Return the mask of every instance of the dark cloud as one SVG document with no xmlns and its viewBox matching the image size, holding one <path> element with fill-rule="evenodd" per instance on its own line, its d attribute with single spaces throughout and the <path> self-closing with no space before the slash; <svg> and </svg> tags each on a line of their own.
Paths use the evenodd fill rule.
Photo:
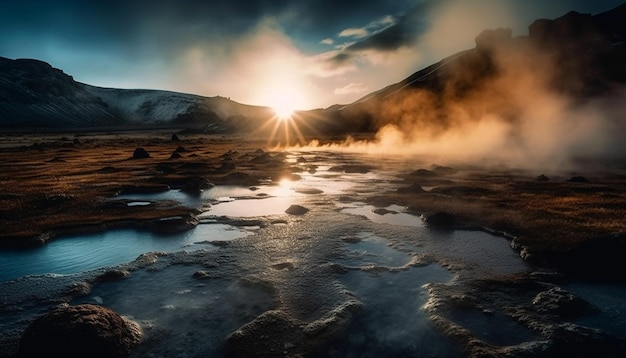
<svg viewBox="0 0 626 358">
<path fill-rule="evenodd" d="M 369 51 L 380 52 L 394 52 L 401 48 L 414 45 L 419 38 L 419 36 L 427 31 L 429 26 L 428 20 L 437 2 L 431 1 L 424 1 L 409 9 L 404 13 L 397 16 L 387 17 L 390 21 L 386 26 L 359 40 L 345 47 L 329 60 L 331 63 L 342 64 L 360 57 L 363 53 Z"/>
</svg>

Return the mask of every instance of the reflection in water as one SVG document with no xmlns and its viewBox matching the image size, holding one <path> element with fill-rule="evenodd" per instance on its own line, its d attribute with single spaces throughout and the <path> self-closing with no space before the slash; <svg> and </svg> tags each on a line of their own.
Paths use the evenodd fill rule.
<svg viewBox="0 0 626 358">
<path fill-rule="evenodd" d="M 0 282 L 11 280 L 23 276 L 51 273 L 60 274 L 71 274 L 108 266 L 112 266 L 131 261 L 144 252 L 157 251 L 172 252 L 181 250 L 216 249 L 213 245 L 195 243 L 216 240 L 225 241 L 249 235 L 251 233 L 228 225 L 218 224 L 203 224 L 190 231 L 182 234 L 171 236 L 158 236 L 150 232 L 133 230 L 113 230 L 95 234 L 70 236 L 54 240 L 40 247 L 29 249 L 0 251 Z"/>
<path fill-rule="evenodd" d="M 353 271 L 341 276 L 341 281 L 364 305 L 363 311 L 357 315 L 344 334 L 327 347 L 321 354 L 332 357 L 462 357 L 460 353 L 451 343 L 442 338 L 432 325 L 421 308 L 427 299 L 427 293 L 420 287 L 426 283 L 447 282 L 452 279 L 452 274 L 437 264 L 424 267 L 414 268 L 394 273 L 388 272 L 375 275 L 359 271 Z"/>
<path fill-rule="evenodd" d="M 376 223 L 417 227 L 424 227 L 423 221 L 419 217 L 409 214 L 403 212 L 406 208 L 396 205 L 392 205 L 385 208 L 379 208 L 369 205 L 365 205 L 362 203 L 354 203 L 343 209 L 342 212 L 354 215 L 359 215 L 367 217 L 370 220 Z M 388 211 L 380 211 L 380 209 Z"/>
</svg>

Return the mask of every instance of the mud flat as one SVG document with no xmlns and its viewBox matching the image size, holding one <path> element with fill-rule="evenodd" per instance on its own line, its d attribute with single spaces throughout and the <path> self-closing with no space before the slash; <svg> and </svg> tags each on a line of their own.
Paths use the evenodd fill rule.
<svg viewBox="0 0 626 358">
<path fill-rule="evenodd" d="M 38 317 L 62 305 L 94 304 L 105 306 L 140 326 L 144 336 L 130 356 L 344 356 L 423 355 L 457 357 L 541 357 L 578 354 L 617 357 L 626 354 L 626 344 L 620 335 L 626 328 L 622 260 L 624 224 L 626 183 L 624 169 L 618 166 L 581 173 L 549 173 L 538 181 L 538 173 L 459 166 L 452 168 L 419 159 L 373 157 L 326 151 L 272 150 L 263 142 L 213 136 L 183 135 L 175 142 L 167 132 L 132 133 L 18 135 L 4 136 L 0 153 L 0 239 L 4 263 L 20 266 L 21 272 L 0 284 L 0 357 L 15 357 L 23 331 Z M 42 250 L 56 244 L 62 254 L 67 243 L 85 243 L 84 252 L 90 251 L 89 240 L 107 240 L 133 242 L 135 256 L 61 272 L 46 263 Z M 119 251 L 99 249 L 91 263 L 106 256 L 121 257 Z M 41 271 L 33 271 L 20 263 L 36 258 L 43 262 Z"/>
</svg>

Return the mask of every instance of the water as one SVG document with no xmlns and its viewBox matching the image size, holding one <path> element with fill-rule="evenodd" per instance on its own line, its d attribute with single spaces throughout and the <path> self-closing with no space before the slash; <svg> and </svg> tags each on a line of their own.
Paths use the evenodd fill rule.
<svg viewBox="0 0 626 358">
<path fill-rule="evenodd" d="M 181 250 L 216 249 L 213 245 L 197 243 L 215 240 L 224 241 L 250 235 L 249 231 L 222 224 L 203 224 L 190 231 L 179 235 L 169 236 L 159 236 L 147 231 L 129 230 L 112 230 L 96 234 L 68 236 L 53 240 L 41 247 L 19 250 L 0 250 L 0 283 L 28 275 L 53 274 L 71 274 L 109 266 L 113 266 L 134 260 L 139 255 L 147 252 L 156 251 L 173 252 Z"/>
<path fill-rule="evenodd" d="M 348 205 L 338 204 L 338 206 L 345 207 L 342 212 L 350 214 L 363 216 L 376 223 L 381 223 L 393 225 L 397 225 L 417 227 L 423 227 L 424 225 L 422 220 L 417 216 L 409 214 L 403 212 L 406 208 L 396 205 L 392 205 L 385 208 L 379 208 L 361 203 L 352 203 Z M 389 212 L 381 214 L 374 211 L 381 209 L 388 210 Z"/>
<path fill-rule="evenodd" d="M 133 357 L 157 356 L 162 357 L 188 356 L 192 357 L 205 356 L 209 357 L 221 354 L 222 343 L 226 336 L 242 325 L 252 320 L 258 315 L 271 308 L 274 304 L 270 294 L 260 288 L 242 284 L 235 280 L 222 279 L 198 280 L 193 278 L 193 273 L 204 268 L 198 265 L 169 267 L 165 270 L 153 271 L 142 270 L 133 272 L 128 279 L 99 285 L 87 296 L 81 298 L 72 303 L 95 303 L 102 304 L 140 323 L 144 333 L 143 341 L 133 353 Z"/>
</svg>

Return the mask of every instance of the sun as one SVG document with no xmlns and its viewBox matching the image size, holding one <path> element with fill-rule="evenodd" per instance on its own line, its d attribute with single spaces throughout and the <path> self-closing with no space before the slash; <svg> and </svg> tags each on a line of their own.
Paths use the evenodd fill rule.
<svg viewBox="0 0 626 358">
<path fill-rule="evenodd" d="M 295 112 L 294 103 L 293 99 L 289 96 L 285 95 L 276 95 L 273 99 L 270 105 L 278 121 L 284 121 L 288 120 L 292 118 Z"/>
</svg>

